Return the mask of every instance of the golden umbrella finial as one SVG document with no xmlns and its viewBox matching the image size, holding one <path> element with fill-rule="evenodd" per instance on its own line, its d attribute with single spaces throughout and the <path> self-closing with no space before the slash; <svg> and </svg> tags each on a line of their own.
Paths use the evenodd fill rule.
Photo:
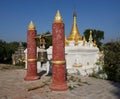
<svg viewBox="0 0 120 99">
<path fill-rule="evenodd" d="M 35 27 L 32 21 L 31 21 L 28 27 L 28 30 L 35 30 Z"/>
<path fill-rule="evenodd" d="M 96 41 L 94 41 L 93 46 L 96 47 L 97 46 Z"/>
<path fill-rule="evenodd" d="M 92 31 L 91 29 L 90 31 L 89 42 L 92 43 L 93 43 Z"/>
<path fill-rule="evenodd" d="M 59 10 L 58 10 L 54 19 L 54 23 L 62 23 L 63 21 L 61 16 Z"/>
</svg>

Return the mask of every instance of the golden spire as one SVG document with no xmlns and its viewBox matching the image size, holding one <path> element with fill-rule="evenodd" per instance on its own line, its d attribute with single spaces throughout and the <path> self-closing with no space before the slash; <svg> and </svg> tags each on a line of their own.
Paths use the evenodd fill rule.
<svg viewBox="0 0 120 99">
<path fill-rule="evenodd" d="M 91 29 L 90 31 L 89 42 L 89 43 L 93 43 L 92 31 Z"/>
<path fill-rule="evenodd" d="M 83 46 L 85 46 L 86 39 L 84 35 L 83 40 Z"/>
<path fill-rule="evenodd" d="M 80 40 L 82 40 L 82 36 L 81 38 L 77 25 L 76 20 L 76 12 L 74 10 L 73 19 L 74 17 L 72 28 L 70 33 L 70 37 L 69 35 L 68 40 L 75 40 L 75 42 L 77 38 L 77 41 Z"/>
<path fill-rule="evenodd" d="M 68 46 L 69 45 L 69 41 L 67 39 L 65 35 L 65 46 Z"/>
<path fill-rule="evenodd" d="M 35 27 L 32 21 L 31 21 L 28 27 L 28 30 L 35 30 Z"/>
<path fill-rule="evenodd" d="M 63 21 L 61 16 L 59 10 L 58 10 L 54 19 L 54 23 L 62 23 Z"/>
<path fill-rule="evenodd" d="M 97 46 L 96 41 L 94 41 L 93 46 L 96 47 Z"/>
<path fill-rule="evenodd" d="M 83 41 L 86 41 L 85 35 L 83 38 Z"/>
</svg>

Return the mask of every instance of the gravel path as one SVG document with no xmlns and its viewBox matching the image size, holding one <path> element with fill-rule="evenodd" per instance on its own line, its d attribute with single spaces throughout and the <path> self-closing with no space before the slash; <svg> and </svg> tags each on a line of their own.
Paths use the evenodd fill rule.
<svg viewBox="0 0 120 99">
<path fill-rule="evenodd" d="M 120 99 L 120 83 L 117 83 L 105 80 L 98 79 L 90 77 L 83 77 L 74 75 L 70 75 L 69 74 L 67 83 L 69 87 L 69 90 L 60 92 L 52 91 L 49 88 L 49 86 L 51 82 L 51 76 L 44 76 L 43 74 L 39 80 L 33 81 L 24 81 L 24 78 L 26 74 L 26 70 L 22 69 L 15 69 L 13 70 L 0 70 L 0 99 Z"/>
</svg>

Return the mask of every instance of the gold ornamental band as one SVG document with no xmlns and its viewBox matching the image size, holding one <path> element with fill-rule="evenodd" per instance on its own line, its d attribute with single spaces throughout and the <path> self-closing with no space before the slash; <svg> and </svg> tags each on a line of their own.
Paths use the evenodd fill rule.
<svg viewBox="0 0 120 99">
<path fill-rule="evenodd" d="M 28 62 L 32 62 L 37 61 L 37 59 L 27 59 Z"/>
<path fill-rule="evenodd" d="M 52 61 L 52 64 L 61 65 L 65 64 L 67 62 L 63 61 Z"/>
</svg>

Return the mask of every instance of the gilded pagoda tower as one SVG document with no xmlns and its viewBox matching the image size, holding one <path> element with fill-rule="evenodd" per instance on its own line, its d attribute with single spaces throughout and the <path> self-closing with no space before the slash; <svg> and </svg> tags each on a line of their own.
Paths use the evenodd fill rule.
<svg viewBox="0 0 120 99">
<path fill-rule="evenodd" d="M 81 40 L 82 40 L 82 35 L 81 37 L 77 26 L 76 20 L 76 16 L 77 16 L 75 11 L 74 10 L 73 18 L 73 20 L 74 18 L 72 27 L 69 37 L 68 35 L 68 39 L 69 41 L 73 41 L 77 42 Z"/>
</svg>

